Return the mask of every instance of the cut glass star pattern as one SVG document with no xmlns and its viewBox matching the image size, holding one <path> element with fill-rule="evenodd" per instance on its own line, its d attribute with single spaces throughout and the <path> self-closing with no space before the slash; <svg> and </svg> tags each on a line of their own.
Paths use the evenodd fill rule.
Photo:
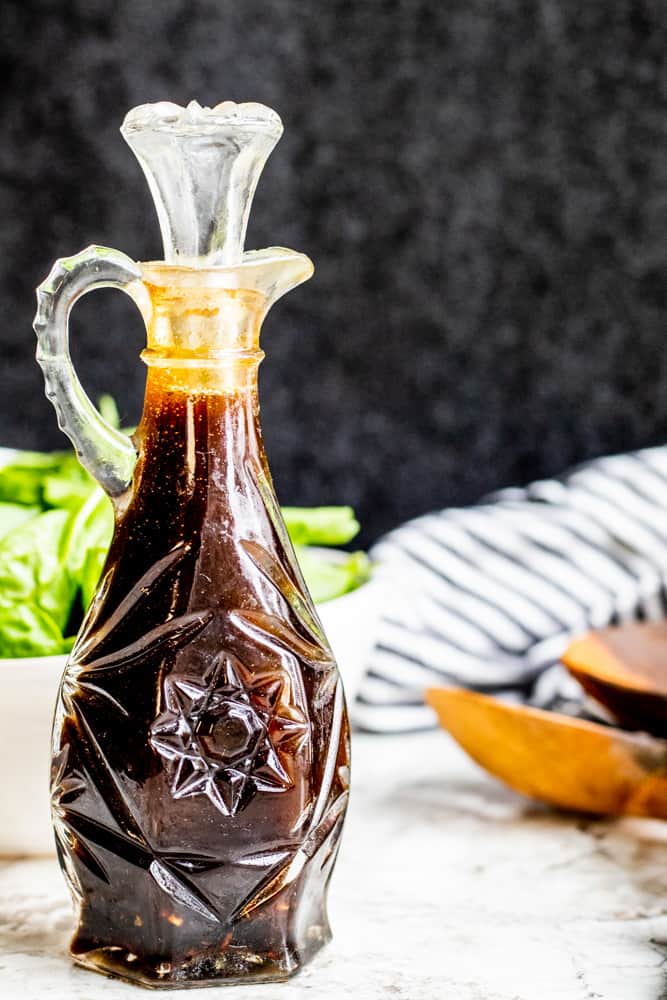
<svg viewBox="0 0 667 1000">
<path fill-rule="evenodd" d="M 233 816 L 247 805 L 258 791 L 278 793 L 292 787 L 292 782 L 279 753 L 284 751 L 297 752 L 308 736 L 308 725 L 304 714 L 289 701 L 289 677 L 273 672 L 251 677 L 237 657 L 225 652 L 217 658 L 208 674 L 202 680 L 185 675 L 173 674 L 166 678 L 163 689 L 165 709 L 154 721 L 150 730 L 150 743 L 158 753 L 172 763 L 171 791 L 175 800 L 204 794 L 224 816 Z"/>
</svg>

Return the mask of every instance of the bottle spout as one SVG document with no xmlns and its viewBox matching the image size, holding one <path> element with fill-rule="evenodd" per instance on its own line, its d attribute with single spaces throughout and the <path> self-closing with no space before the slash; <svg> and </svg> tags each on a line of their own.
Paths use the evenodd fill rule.
<svg viewBox="0 0 667 1000">
<path fill-rule="evenodd" d="M 199 267 L 234 266 L 242 263 L 246 230 L 253 197 L 263 166 L 282 134 L 283 126 L 278 114 L 262 104 L 224 102 L 212 108 L 206 108 L 193 101 L 184 108 L 169 102 L 141 105 L 128 112 L 120 131 L 137 158 L 147 179 L 156 206 L 163 242 L 165 263 Z"/>
<path fill-rule="evenodd" d="M 242 264 L 244 275 L 242 283 L 255 289 L 264 297 L 264 316 L 272 305 L 286 293 L 309 279 L 314 271 L 313 263 L 307 255 L 280 247 L 273 247 L 256 251 L 245 251 Z"/>
<path fill-rule="evenodd" d="M 153 363 L 154 357 L 187 357 L 192 360 L 218 359 L 223 356 L 258 351 L 261 326 L 270 308 L 283 295 L 312 276 L 313 266 L 308 256 L 280 247 L 245 252 L 239 265 L 223 267 L 193 267 L 157 262 L 142 263 L 138 302 L 148 329 L 148 348 L 142 356 Z"/>
</svg>

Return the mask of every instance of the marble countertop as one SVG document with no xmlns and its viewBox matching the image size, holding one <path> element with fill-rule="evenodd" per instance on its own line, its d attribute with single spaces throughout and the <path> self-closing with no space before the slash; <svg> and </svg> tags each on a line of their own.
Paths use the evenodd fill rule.
<svg viewBox="0 0 667 1000">
<path fill-rule="evenodd" d="M 476 768 L 441 732 L 414 737 L 355 737 L 352 803 L 329 902 L 335 941 L 307 969 L 287 984 L 213 989 L 205 994 L 232 1000 L 400 1000 L 663 1000 L 667 997 L 667 824 L 644 820 L 600 821 L 556 814 L 505 789 Z M 0 996 L 5 1000 L 121 1000 L 143 995 L 138 989 L 72 966 L 65 953 L 71 919 L 69 902 L 54 858 L 0 860 Z M 184 996 L 186 991 L 167 991 L 170 998 Z"/>
</svg>

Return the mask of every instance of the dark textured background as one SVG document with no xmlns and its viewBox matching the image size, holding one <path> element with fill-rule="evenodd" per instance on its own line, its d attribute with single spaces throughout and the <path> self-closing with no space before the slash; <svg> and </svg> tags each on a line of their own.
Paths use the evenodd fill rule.
<svg viewBox="0 0 667 1000">
<path fill-rule="evenodd" d="M 10 445 L 57 446 L 61 441 L 32 356 L 33 289 L 55 258 L 99 241 L 145 259 L 159 255 L 158 229 L 142 174 L 117 131 L 127 107 L 154 100 L 260 100 L 278 109 L 287 129 L 261 180 L 247 245 L 283 244 L 310 253 L 317 265 L 316 278 L 277 306 L 265 325 L 262 385 L 265 434 L 279 493 L 286 502 L 352 502 L 364 518 L 366 541 L 401 519 L 435 506 L 470 502 L 492 488 L 552 473 L 589 456 L 663 441 L 667 436 L 666 252 L 667 224 L 667 8 L 662 0 L 534 0 L 369 0 L 320 2 L 188 0 L 80 0 L 3 3 L 0 42 L 3 86 L 0 129 L 1 439 Z M 138 417 L 144 371 L 136 356 L 143 342 L 140 320 L 122 294 L 101 291 L 76 307 L 74 353 L 90 395 L 112 391 L 127 422 Z"/>
</svg>

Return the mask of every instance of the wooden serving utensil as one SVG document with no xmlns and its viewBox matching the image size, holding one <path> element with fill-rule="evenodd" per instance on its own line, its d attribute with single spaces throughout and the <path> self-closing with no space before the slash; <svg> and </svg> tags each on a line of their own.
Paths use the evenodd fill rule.
<svg viewBox="0 0 667 1000">
<path fill-rule="evenodd" d="M 526 706 L 506 703 L 490 697 L 463 689 L 433 688 L 426 691 L 426 701 L 436 710 L 441 724 L 478 764 L 516 790 L 563 808 L 598 814 L 619 814 L 667 819 L 667 741 L 642 733 L 630 733 L 620 729 Z"/>
<path fill-rule="evenodd" d="M 562 660 L 569 671 L 589 694 L 612 712 L 622 725 L 632 729 L 643 729 L 658 736 L 667 737 L 667 623 L 629 623 L 616 627 L 609 627 L 591 632 L 571 644 L 562 656 Z"/>
</svg>

